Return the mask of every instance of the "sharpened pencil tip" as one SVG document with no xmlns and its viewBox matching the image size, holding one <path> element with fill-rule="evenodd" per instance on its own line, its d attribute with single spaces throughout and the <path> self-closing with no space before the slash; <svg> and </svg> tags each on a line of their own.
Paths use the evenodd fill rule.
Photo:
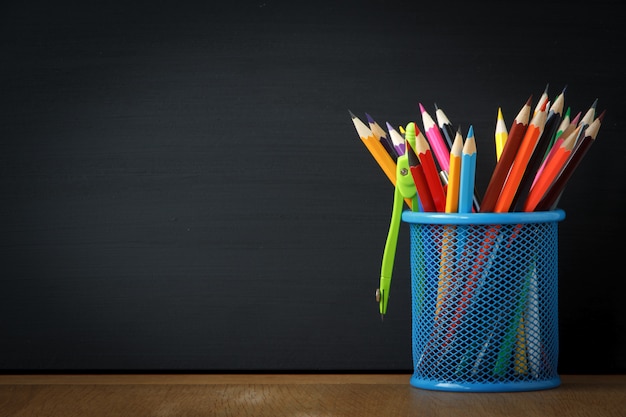
<svg viewBox="0 0 626 417">
<path fill-rule="evenodd" d="M 532 103 L 533 97 L 532 93 L 529 98 L 528 98 L 526 103 L 525 104 L 525 105 L 530 106 Z"/>
<path fill-rule="evenodd" d="M 597 117 L 597 119 L 598 119 L 602 122 L 606 112 L 606 109 L 602 111 Z"/>
<path fill-rule="evenodd" d="M 423 105 L 421 104 L 423 103 L 419 103 L 419 108 L 421 113 L 425 113 L 426 110 L 425 109 Z"/>
<path fill-rule="evenodd" d="M 348 109 L 350 116 L 352 119 L 355 119 L 356 117 L 352 111 Z"/>
</svg>

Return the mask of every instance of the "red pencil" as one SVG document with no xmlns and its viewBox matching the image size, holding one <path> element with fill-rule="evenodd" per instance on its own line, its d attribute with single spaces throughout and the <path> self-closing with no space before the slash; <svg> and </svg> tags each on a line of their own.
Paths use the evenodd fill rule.
<svg viewBox="0 0 626 417">
<path fill-rule="evenodd" d="M 420 201 L 423 212 L 433 212 L 437 211 L 425 177 L 423 168 L 416 153 L 411 147 L 409 141 L 406 141 L 405 146 L 405 151 L 408 158 L 410 170 L 415 183 L 419 201 Z"/>
<path fill-rule="evenodd" d="M 524 204 L 523 211 L 528 212 L 534 211 L 538 203 L 554 180 L 560 172 L 569 158 L 576 141 L 580 126 L 564 140 L 557 144 L 558 147 L 537 178 L 535 183 L 530 190 L 527 198 Z"/>
<path fill-rule="evenodd" d="M 531 95 L 522 107 L 512 123 L 508 136 L 501 155 L 492 174 L 491 178 L 480 205 L 480 212 L 493 212 L 497 201 L 511 166 L 520 146 L 528 126 L 530 118 L 532 97 Z"/>
</svg>

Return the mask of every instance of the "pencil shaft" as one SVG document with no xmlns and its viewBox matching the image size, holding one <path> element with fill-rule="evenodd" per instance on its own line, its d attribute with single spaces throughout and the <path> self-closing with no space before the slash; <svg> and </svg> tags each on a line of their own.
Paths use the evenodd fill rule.
<svg viewBox="0 0 626 417">
<path fill-rule="evenodd" d="M 558 176 L 551 185 L 548 190 L 536 206 L 536 210 L 549 210 L 554 209 L 568 182 L 593 143 L 598 132 L 601 123 L 600 119 L 596 119 L 586 130 L 585 136 L 580 143 L 576 146 L 567 162 Z"/>
<path fill-rule="evenodd" d="M 534 211 L 540 199 L 545 193 L 548 188 L 563 167 L 570 155 L 572 150 L 572 146 L 574 137 L 572 136 L 572 140 L 564 145 L 560 145 L 550 160 L 542 171 L 535 184 L 530 191 L 524 205 L 523 211 L 527 212 Z"/>
<path fill-rule="evenodd" d="M 396 182 L 396 164 L 379 140 L 377 140 L 369 127 L 355 115 L 351 113 L 353 123 L 361 140 L 393 185 L 395 186 Z"/>
<path fill-rule="evenodd" d="M 546 154 L 552 138 L 556 131 L 561 120 L 564 100 L 564 94 L 560 93 L 547 116 L 541 133 L 524 171 L 511 205 L 515 211 L 523 211 L 523 207 L 535 177 L 542 163 L 543 159 Z"/>
<path fill-rule="evenodd" d="M 463 148 L 459 186 L 458 211 L 460 213 L 472 213 L 473 193 L 475 181 L 476 159 L 476 145 L 472 127 L 471 126 Z"/>
<path fill-rule="evenodd" d="M 516 155 L 497 202 L 494 211 L 497 212 L 507 212 L 510 208 L 529 161 L 539 138 L 543 130 L 546 118 L 546 110 L 543 108 L 536 113 L 526 130 L 523 140 Z"/>
<path fill-rule="evenodd" d="M 451 149 L 447 189 L 446 196 L 446 204 L 445 209 L 446 213 L 453 213 L 458 212 L 459 194 L 460 180 L 463 143 L 461 134 L 457 133 Z"/>
<path fill-rule="evenodd" d="M 425 134 L 431 149 L 438 164 L 441 169 L 447 172 L 449 171 L 449 151 L 443 139 L 441 132 L 430 115 L 425 109 L 421 103 L 419 104 L 422 117 L 424 129 L 424 134 Z"/>
<path fill-rule="evenodd" d="M 483 197 L 480 207 L 480 212 L 491 212 L 493 211 L 511 166 L 514 160 L 529 124 L 531 108 L 531 101 L 530 97 L 520 110 L 513 122 L 508 134 L 507 140 L 505 144 L 500 158 L 497 162 Z"/>
</svg>

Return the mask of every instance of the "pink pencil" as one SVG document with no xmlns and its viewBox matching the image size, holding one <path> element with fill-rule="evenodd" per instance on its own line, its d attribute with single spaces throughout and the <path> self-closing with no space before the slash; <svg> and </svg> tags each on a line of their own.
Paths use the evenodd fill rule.
<svg viewBox="0 0 626 417">
<path fill-rule="evenodd" d="M 442 136 L 440 129 L 433 119 L 427 112 L 422 104 L 419 102 L 419 106 L 422 118 L 424 130 L 424 133 L 428 141 L 438 163 L 440 169 L 449 172 L 449 162 L 450 156 L 448 148 Z"/>
</svg>

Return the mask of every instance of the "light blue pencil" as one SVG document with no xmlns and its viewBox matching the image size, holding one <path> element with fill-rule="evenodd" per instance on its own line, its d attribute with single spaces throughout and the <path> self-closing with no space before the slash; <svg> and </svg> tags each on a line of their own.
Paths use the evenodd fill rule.
<svg viewBox="0 0 626 417">
<path fill-rule="evenodd" d="M 469 128 L 467 137 L 464 144 L 462 153 L 459 192 L 458 211 L 460 213 L 471 213 L 474 195 L 473 191 L 474 191 L 476 167 L 476 144 L 472 125 Z"/>
</svg>

